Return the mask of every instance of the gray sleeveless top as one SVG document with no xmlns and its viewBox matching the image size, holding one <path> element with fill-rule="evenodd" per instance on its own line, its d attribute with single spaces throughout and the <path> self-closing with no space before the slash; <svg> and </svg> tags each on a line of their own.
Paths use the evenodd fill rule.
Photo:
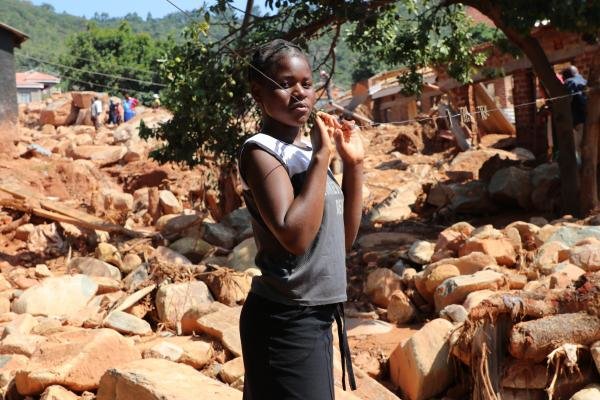
<svg viewBox="0 0 600 400">
<path fill-rule="evenodd" d="M 311 306 L 338 303 L 346 301 L 345 239 L 343 213 L 344 200 L 342 191 L 329 170 L 328 174 L 323 216 L 321 225 L 313 242 L 304 254 L 297 256 L 287 251 L 270 231 L 261 216 L 241 170 L 244 199 L 252 219 L 255 242 L 258 250 L 255 261 L 263 275 L 252 278 L 251 292 L 278 303 L 293 305 Z M 240 154 L 250 145 L 257 146 L 275 157 L 286 169 L 290 177 L 295 196 L 299 195 L 305 180 L 307 171 L 312 155 L 312 148 L 308 145 L 304 148 L 284 142 L 265 134 L 257 134 L 248 139 L 241 148 Z"/>
</svg>

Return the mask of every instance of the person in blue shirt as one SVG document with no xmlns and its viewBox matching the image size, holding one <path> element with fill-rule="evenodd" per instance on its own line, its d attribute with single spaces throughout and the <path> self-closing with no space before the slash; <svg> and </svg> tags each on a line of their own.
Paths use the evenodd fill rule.
<svg viewBox="0 0 600 400">
<path fill-rule="evenodd" d="M 565 86 L 572 96 L 571 106 L 573 122 L 573 130 L 576 154 L 578 164 L 581 165 L 581 150 L 584 128 L 586 117 L 587 98 L 586 93 L 587 80 L 582 77 L 575 66 L 571 65 L 563 70 L 561 73 Z"/>
</svg>

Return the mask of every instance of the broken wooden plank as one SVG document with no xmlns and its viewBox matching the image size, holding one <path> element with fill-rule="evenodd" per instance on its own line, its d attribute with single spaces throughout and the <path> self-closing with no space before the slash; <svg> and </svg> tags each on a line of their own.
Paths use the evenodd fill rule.
<svg viewBox="0 0 600 400">
<path fill-rule="evenodd" d="M 99 222 L 95 216 L 96 220 L 84 218 L 80 219 L 74 216 L 68 215 L 68 213 L 64 214 L 29 205 L 24 200 L 18 199 L 0 199 L 0 206 L 17 210 L 27 213 L 36 215 L 40 217 L 52 220 L 56 222 L 65 222 L 86 229 L 104 231 L 114 233 L 120 233 L 130 237 L 148 237 L 150 234 L 143 232 L 134 231 L 123 227 L 119 225 L 103 221 Z M 63 212 L 67 212 L 66 208 L 62 208 Z M 81 212 L 72 214 L 80 215 Z"/>
<path fill-rule="evenodd" d="M 32 204 L 38 204 L 43 208 L 52 211 L 67 215 L 74 218 L 97 224 L 104 224 L 106 222 L 100 218 L 72 208 L 63 205 L 51 200 L 45 199 L 34 193 L 24 188 L 15 189 L 4 186 L 0 186 L 0 190 L 18 199 L 26 200 Z"/>
<path fill-rule="evenodd" d="M 516 128 L 507 118 L 501 110 L 499 110 L 497 105 L 487 91 L 482 83 L 474 84 L 474 93 L 478 105 L 486 106 L 488 110 L 488 118 L 486 119 L 478 118 L 477 120 L 487 132 L 508 134 L 512 136 L 516 135 Z"/>
</svg>

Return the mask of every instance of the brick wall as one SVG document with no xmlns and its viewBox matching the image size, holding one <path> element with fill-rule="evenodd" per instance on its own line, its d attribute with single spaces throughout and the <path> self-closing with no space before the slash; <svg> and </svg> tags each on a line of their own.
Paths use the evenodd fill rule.
<svg viewBox="0 0 600 400">
<path fill-rule="evenodd" d="M 515 116 L 517 135 L 517 141 L 520 146 L 527 148 L 533 151 L 535 144 L 535 120 L 536 108 L 535 104 L 523 105 L 520 104 L 533 102 L 536 98 L 536 90 L 535 77 L 531 69 L 516 71 L 513 75 L 513 100 L 515 105 L 521 105 L 515 108 Z"/>
</svg>

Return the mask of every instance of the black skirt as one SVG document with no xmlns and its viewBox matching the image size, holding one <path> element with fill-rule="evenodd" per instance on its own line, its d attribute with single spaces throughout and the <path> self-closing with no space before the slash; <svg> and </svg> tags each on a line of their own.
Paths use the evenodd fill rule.
<svg viewBox="0 0 600 400">
<path fill-rule="evenodd" d="M 251 293 L 248 297 L 241 312 L 240 327 L 245 373 L 243 400 L 334 400 L 332 323 L 336 315 L 337 304 L 318 306 L 293 306 L 276 303 Z"/>
</svg>

